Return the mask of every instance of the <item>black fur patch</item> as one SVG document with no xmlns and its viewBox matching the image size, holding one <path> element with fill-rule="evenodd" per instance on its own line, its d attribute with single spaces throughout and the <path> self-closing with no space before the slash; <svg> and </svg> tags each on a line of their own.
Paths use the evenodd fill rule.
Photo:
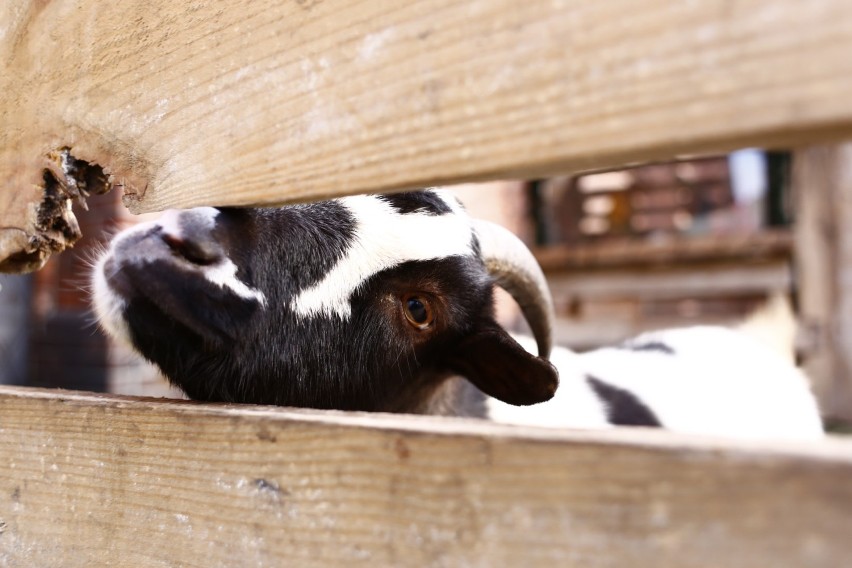
<svg viewBox="0 0 852 568">
<path fill-rule="evenodd" d="M 482 252 L 480 242 L 478 238 L 475 233 L 474 233 L 471 239 L 471 249 L 473 252 L 475 257 L 482 258 Z"/>
<path fill-rule="evenodd" d="M 617 425 L 632 426 L 644 426 L 661 427 L 662 425 L 654 413 L 632 393 L 604 382 L 590 375 L 586 375 L 587 381 L 594 391 L 606 404 L 607 417 L 610 423 Z"/>
<path fill-rule="evenodd" d="M 221 208 L 215 231 L 218 239 L 224 243 L 228 256 L 238 267 L 237 277 L 248 285 L 258 288 L 269 296 L 274 289 L 274 295 L 286 302 L 302 290 L 319 282 L 345 254 L 354 238 L 356 221 L 345 207 L 335 201 L 327 201 L 296 206 L 252 209 Z"/>
<path fill-rule="evenodd" d="M 430 191 L 420 191 L 416 192 L 399 193 L 380 195 L 379 198 L 388 203 L 401 214 L 418 213 L 425 213 L 431 215 L 444 215 L 452 212 L 451 208 L 436 194 Z"/>
</svg>

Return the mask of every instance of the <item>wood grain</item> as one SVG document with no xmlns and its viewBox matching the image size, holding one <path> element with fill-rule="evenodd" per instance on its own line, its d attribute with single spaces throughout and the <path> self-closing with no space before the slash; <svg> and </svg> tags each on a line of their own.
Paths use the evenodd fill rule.
<svg viewBox="0 0 852 568">
<path fill-rule="evenodd" d="M 793 249 L 793 234 L 784 228 L 752 234 L 704 235 L 694 235 L 678 238 L 637 239 L 633 238 L 611 239 L 598 242 L 563 244 L 540 247 L 533 251 L 544 272 L 634 267 L 663 267 L 673 265 L 695 265 L 737 261 L 745 263 L 777 259 L 790 259 Z"/>
<path fill-rule="evenodd" d="M 11 567 L 178 566 L 585 566 L 733 567 L 840 566 L 852 554 L 847 525 L 852 511 L 852 444 L 836 441 L 810 445 L 761 445 L 688 438 L 641 430 L 590 433 L 502 427 L 475 421 L 207 405 L 0 387 L 0 565 Z"/>
<path fill-rule="evenodd" d="M 718 297 L 747 294 L 766 295 L 776 292 L 789 292 L 792 285 L 792 275 L 789 261 L 776 259 L 747 263 L 708 263 L 699 270 L 689 266 L 654 267 L 644 270 L 615 268 L 605 270 L 581 271 L 573 273 L 569 270 L 547 272 L 548 282 L 554 296 L 569 297 L 619 299 L 639 298 L 648 299 L 679 299 L 693 295 L 697 297 Z"/>
<path fill-rule="evenodd" d="M 0 250 L 5 257 L 27 248 L 38 233 L 32 216 L 41 199 L 44 169 L 64 174 L 49 157 L 67 147 L 75 158 L 104 166 L 134 212 L 198 205 L 242 205 L 303 200 L 367 191 L 396 190 L 434 184 L 614 166 L 630 162 L 752 145 L 779 146 L 836 138 L 852 133 L 852 3 L 840 0 L 805 3 L 795 0 L 671 2 L 663 0 L 529 0 L 427 1 L 407 3 L 379 0 L 322 1 L 234 0 L 213 3 L 165 1 L 8 0 L 0 8 Z"/>
<path fill-rule="evenodd" d="M 849 182 L 852 177 L 852 146 L 844 144 L 812 147 L 794 153 L 793 183 L 796 209 L 795 239 L 796 271 L 800 317 L 807 348 L 803 366 L 810 379 L 825 416 L 852 422 L 852 351 L 850 347 L 852 307 L 852 275 L 849 268 L 852 257 L 852 186 Z"/>
</svg>

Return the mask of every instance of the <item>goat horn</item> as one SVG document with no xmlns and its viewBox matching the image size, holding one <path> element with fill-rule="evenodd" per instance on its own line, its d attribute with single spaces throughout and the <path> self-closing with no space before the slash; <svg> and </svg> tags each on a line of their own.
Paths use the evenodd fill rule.
<svg viewBox="0 0 852 568">
<path fill-rule="evenodd" d="M 545 358 L 549 356 L 552 345 L 552 333 L 555 316 L 551 294 L 542 270 L 532 253 L 518 237 L 500 225 L 485 220 L 473 220 L 474 228 L 478 236 L 482 258 L 488 271 L 495 279 L 496 283 L 510 294 L 518 304 L 533 333 L 537 344 L 540 357 Z"/>
</svg>

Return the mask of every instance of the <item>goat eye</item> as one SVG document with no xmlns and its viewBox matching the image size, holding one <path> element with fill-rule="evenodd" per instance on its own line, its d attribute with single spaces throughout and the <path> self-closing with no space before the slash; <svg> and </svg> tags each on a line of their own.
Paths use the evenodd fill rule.
<svg viewBox="0 0 852 568">
<path fill-rule="evenodd" d="M 406 318 L 410 324 L 419 329 L 426 329 L 434 322 L 434 313 L 428 301 L 423 297 L 411 295 L 403 298 L 403 310 Z"/>
</svg>

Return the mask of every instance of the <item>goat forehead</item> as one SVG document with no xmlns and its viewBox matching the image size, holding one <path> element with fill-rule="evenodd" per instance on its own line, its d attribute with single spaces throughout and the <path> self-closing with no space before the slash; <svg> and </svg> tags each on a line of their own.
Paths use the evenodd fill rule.
<svg viewBox="0 0 852 568">
<path fill-rule="evenodd" d="M 442 196 L 451 212 L 439 215 L 428 211 L 402 213 L 388 201 L 374 196 L 356 196 L 338 199 L 339 203 L 349 210 L 355 222 L 355 230 L 346 252 L 318 283 L 301 291 L 293 300 L 290 308 L 300 316 L 333 315 L 346 318 L 351 314 L 350 299 L 353 293 L 371 277 L 380 272 L 409 261 L 425 261 L 456 256 L 469 256 L 474 254 L 471 222 L 454 198 Z"/>
</svg>

